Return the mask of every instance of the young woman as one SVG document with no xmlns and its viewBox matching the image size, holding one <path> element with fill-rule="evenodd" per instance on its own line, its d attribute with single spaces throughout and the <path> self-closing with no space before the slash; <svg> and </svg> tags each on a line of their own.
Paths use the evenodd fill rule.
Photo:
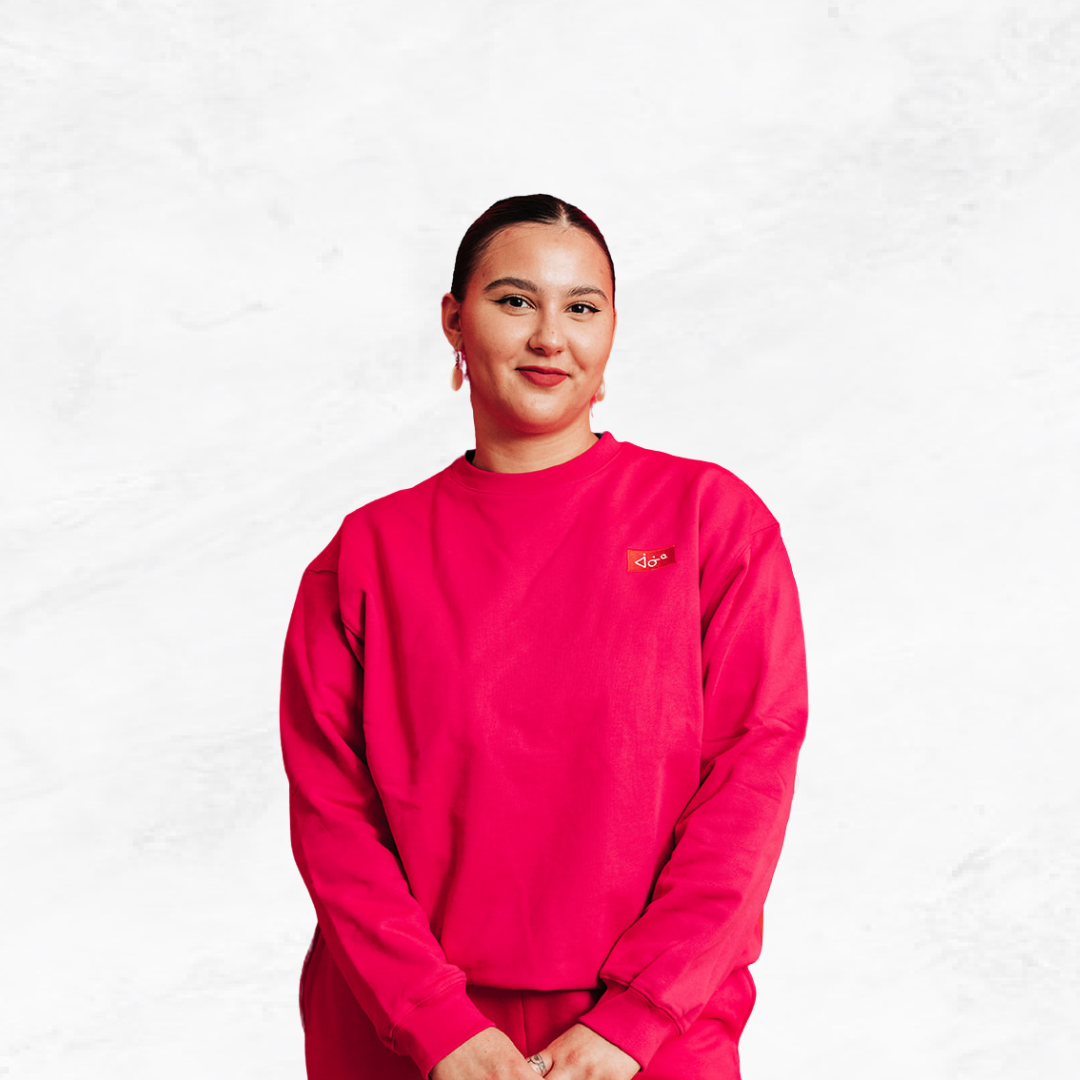
<svg viewBox="0 0 1080 1080">
<path fill-rule="evenodd" d="M 756 997 L 748 966 L 760 955 L 763 905 L 779 855 L 806 718 L 805 667 L 797 593 L 776 520 L 748 487 L 720 466 L 651 451 L 590 430 L 590 406 L 600 398 L 616 325 L 614 269 L 604 239 L 590 218 L 556 198 L 540 195 L 497 202 L 466 231 L 441 315 L 455 355 L 454 387 L 469 379 L 476 446 L 435 476 L 353 511 L 303 575 L 285 646 L 280 722 L 295 856 L 319 921 L 300 979 L 308 1077 L 318 1080 L 608 1080 L 730 1080 L 739 1076 L 738 1041 Z"/>
</svg>

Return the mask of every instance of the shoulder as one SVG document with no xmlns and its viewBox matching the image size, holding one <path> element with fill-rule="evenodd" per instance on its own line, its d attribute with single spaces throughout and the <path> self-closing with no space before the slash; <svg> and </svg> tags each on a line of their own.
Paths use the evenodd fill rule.
<svg viewBox="0 0 1080 1080">
<path fill-rule="evenodd" d="M 346 533 L 392 528 L 396 525 L 416 520 L 426 514 L 440 486 L 445 483 L 450 470 L 447 468 L 415 485 L 379 497 L 355 509 L 344 518 L 343 527 Z"/>
<path fill-rule="evenodd" d="M 675 455 L 623 442 L 626 453 L 626 467 L 639 472 L 642 478 L 664 487 L 671 497 L 692 500 L 697 507 L 703 524 L 726 525 L 728 529 L 737 524 L 740 531 L 750 534 L 778 523 L 760 496 L 742 479 L 730 470 L 714 462 Z"/>
<path fill-rule="evenodd" d="M 449 469 L 445 469 L 417 484 L 379 497 L 354 509 L 346 514 L 331 540 L 307 567 L 308 572 L 337 571 L 374 553 L 384 539 L 398 536 L 427 520 L 433 497 Z"/>
</svg>

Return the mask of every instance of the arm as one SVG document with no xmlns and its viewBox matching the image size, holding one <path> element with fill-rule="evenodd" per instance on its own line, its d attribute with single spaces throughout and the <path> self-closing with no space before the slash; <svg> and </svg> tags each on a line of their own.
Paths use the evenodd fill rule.
<svg viewBox="0 0 1080 1080">
<path fill-rule="evenodd" d="M 344 624 L 338 597 L 337 538 L 304 574 L 287 633 L 281 686 L 281 734 L 284 763 L 289 782 L 292 847 L 299 870 L 312 898 L 327 945 L 352 990 L 385 1044 L 397 1052 L 411 1055 L 425 1076 L 442 1057 L 491 1024 L 466 996 L 464 971 L 448 962 L 420 905 L 411 893 L 381 803 L 365 761 L 364 735 L 360 721 L 363 678 L 359 635 Z"/>
<path fill-rule="evenodd" d="M 644 914 L 620 936 L 600 971 L 608 990 L 580 1022 L 634 1057 L 644 1068 L 665 1037 L 685 1031 L 723 980 L 748 959 L 744 954 L 776 868 L 790 809 L 797 756 L 804 734 L 806 718 L 805 660 L 797 591 L 776 523 L 752 533 L 741 558 L 710 583 L 708 567 L 703 573 L 703 680 L 705 724 L 701 784 L 675 825 L 673 853 L 660 874 Z"/>
</svg>

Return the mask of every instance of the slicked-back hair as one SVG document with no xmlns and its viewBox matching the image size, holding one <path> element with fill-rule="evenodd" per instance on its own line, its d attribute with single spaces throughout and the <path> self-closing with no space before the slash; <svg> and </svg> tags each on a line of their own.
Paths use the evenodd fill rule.
<svg viewBox="0 0 1080 1080">
<path fill-rule="evenodd" d="M 612 280 L 612 303 L 614 299 L 615 272 L 612 259 L 604 237 L 594 222 L 577 207 L 553 196 L 544 193 L 525 196 L 513 196 L 495 202 L 469 226 L 458 248 L 450 292 L 459 302 L 463 302 L 470 278 L 495 235 L 506 228 L 521 224 L 548 224 L 579 228 L 593 238 L 599 245 L 607 258 Z"/>
</svg>

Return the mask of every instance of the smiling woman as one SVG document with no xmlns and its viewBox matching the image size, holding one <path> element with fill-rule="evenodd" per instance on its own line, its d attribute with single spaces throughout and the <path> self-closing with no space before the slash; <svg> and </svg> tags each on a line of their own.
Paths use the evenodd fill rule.
<svg viewBox="0 0 1080 1080">
<path fill-rule="evenodd" d="M 463 240 L 457 261 L 470 269 L 455 274 L 454 284 L 443 300 L 443 330 L 469 372 L 477 445 L 473 465 L 496 472 L 524 472 L 554 466 L 586 450 L 592 443 L 589 408 L 598 398 L 615 331 L 614 276 L 610 255 L 598 230 L 573 223 L 569 215 L 549 221 L 527 221 L 504 225 L 505 215 L 479 219 L 492 233 L 474 228 Z"/>
<path fill-rule="evenodd" d="M 590 430 L 616 328 L 614 268 L 603 236 L 581 210 L 545 194 L 501 200 L 472 224 L 459 249 L 451 289 L 442 301 L 442 326 L 456 354 L 455 390 L 467 370 L 477 444 L 436 476 L 352 511 L 303 576 L 285 641 L 280 735 L 289 783 L 293 851 L 319 921 L 301 975 L 300 1001 L 309 1078 L 320 1080 L 623 1080 L 737 1080 L 738 1041 L 756 998 L 749 966 L 761 952 L 763 906 L 782 845 L 806 719 L 805 669 L 798 596 L 777 522 L 749 487 L 720 466 L 648 450 Z"/>
</svg>

